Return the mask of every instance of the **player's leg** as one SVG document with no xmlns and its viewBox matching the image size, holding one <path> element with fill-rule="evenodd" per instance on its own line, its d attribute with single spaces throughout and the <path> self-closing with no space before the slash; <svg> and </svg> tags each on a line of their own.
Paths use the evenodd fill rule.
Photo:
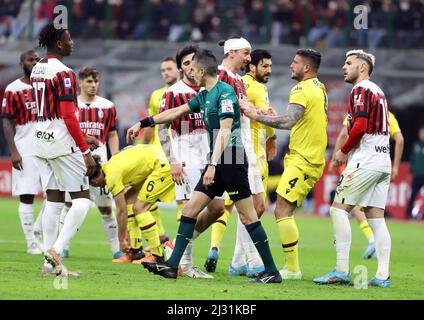
<svg viewBox="0 0 424 320">
<path fill-rule="evenodd" d="M 169 238 L 166 234 L 165 230 L 161 216 L 160 211 L 160 209 L 157 203 L 156 203 L 151 206 L 150 211 L 155 220 L 157 224 L 158 231 L 160 239 L 160 242 L 163 243 L 169 240 Z"/>
<path fill-rule="evenodd" d="M 385 288 L 390 287 L 390 278 L 389 267 L 391 247 L 391 238 L 384 217 L 384 209 L 386 204 L 388 192 L 390 184 L 390 173 L 382 173 L 380 179 L 377 184 L 371 197 L 368 205 L 365 210 L 365 214 L 374 233 L 378 266 L 375 278 L 369 281 L 368 285 L 381 287 Z"/>
<path fill-rule="evenodd" d="M 34 233 L 34 205 L 33 207 L 34 199 L 34 195 L 28 194 L 24 194 L 19 196 L 20 201 L 18 211 L 21 224 L 22 228 L 27 244 L 27 253 L 32 254 L 42 254 L 41 250 L 39 249 L 35 240 Z"/>
<path fill-rule="evenodd" d="M 40 209 L 34 224 L 34 237 L 37 244 L 39 248 L 43 253 L 44 250 L 42 236 L 42 219 L 45 208 L 46 202 L 46 197 L 45 193 L 43 193 L 44 199 L 42 203 L 42 205 Z"/>
<path fill-rule="evenodd" d="M 65 203 L 60 215 L 58 227 L 58 234 L 62 230 L 66 216 L 70 209 L 72 205 L 72 200 L 68 192 L 66 192 L 65 195 Z M 70 252 L 70 244 L 68 243 L 65 247 L 60 254 L 62 258 L 62 259 L 69 258 Z"/>
<path fill-rule="evenodd" d="M 359 224 L 359 226 L 361 230 L 366 238 L 368 242 L 367 246 L 362 256 L 362 259 L 369 259 L 375 257 L 375 246 L 373 233 L 371 228 L 366 218 L 364 211 L 363 212 L 364 209 L 358 206 L 355 206 L 351 211 L 354 215 Z"/>
</svg>

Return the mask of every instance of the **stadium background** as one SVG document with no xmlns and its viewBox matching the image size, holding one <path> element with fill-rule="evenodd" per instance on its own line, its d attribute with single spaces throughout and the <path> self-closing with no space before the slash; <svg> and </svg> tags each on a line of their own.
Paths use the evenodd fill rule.
<svg viewBox="0 0 424 320">
<path fill-rule="evenodd" d="M 418 127 L 424 123 L 424 66 L 422 62 L 424 43 L 424 0 L 347 1 L 263 0 L 150 0 L 146 1 L 124 0 L 20 0 L 14 1 L 0 0 L 0 99 L 7 84 L 22 75 L 18 65 L 19 56 L 22 51 L 35 48 L 41 56 L 44 52 L 38 49 L 38 31 L 51 19 L 55 5 L 65 5 L 68 9 L 69 25 L 74 42 L 74 51 L 71 57 L 66 57 L 66 64 L 76 70 L 83 66 L 95 66 L 102 74 L 99 94 L 113 100 L 117 106 L 121 144 L 127 127 L 139 119 L 140 115 L 147 112 L 147 103 L 150 93 L 163 85 L 159 69 L 161 58 L 175 55 L 176 50 L 188 41 L 199 42 L 200 46 L 211 49 L 220 60 L 223 48 L 218 47 L 217 41 L 236 34 L 244 36 L 253 44 L 253 48 L 263 48 L 269 50 L 273 56 L 273 73 L 268 84 L 271 104 L 280 114 L 284 113 L 290 89 L 295 82 L 290 79 L 289 66 L 297 47 L 314 47 L 320 50 L 323 56 L 319 77 L 326 85 L 329 97 L 328 152 L 330 156 L 346 110 L 346 102 L 351 86 L 343 82 L 341 69 L 346 51 L 350 48 L 366 48 L 376 55 L 376 67 L 372 79 L 385 90 L 389 103 L 389 107 L 399 121 L 405 140 L 404 155 L 399 177 L 391 185 L 387 211 L 387 215 L 404 220 L 405 212 L 410 193 L 409 159 L 413 142 L 417 139 Z M 305 205 L 305 210 L 326 216 L 328 209 L 329 195 L 337 180 L 336 176 L 325 173 Z M 11 167 L 2 128 L 0 128 L 0 196 L 11 196 Z M 281 160 L 287 148 L 288 132 L 278 130 L 278 156 L 271 164 L 271 175 L 280 175 L 283 169 Z M 355 30 L 353 26 L 355 5 L 366 5 L 368 9 L 368 29 Z M 418 207 L 424 207 L 424 189 L 416 203 Z"/>
</svg>

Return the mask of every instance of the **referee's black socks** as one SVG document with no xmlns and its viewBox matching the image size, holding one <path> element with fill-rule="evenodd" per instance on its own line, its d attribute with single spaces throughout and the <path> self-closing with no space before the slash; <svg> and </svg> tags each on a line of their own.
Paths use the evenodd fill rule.
<svg viewBox="0 0 424 320">
<path fill-rule="evenodd" d="M 167 265 L 173 268 L 177 269 L 183 254 L 187 246 L 193 235 L 194 230 L 195 226 L 197 220 L 186 216 L 182 215 L 181 218 L 175 241 L 174 248 L 173 252 L 171 256 L 166 262 Z"/>
</svg>

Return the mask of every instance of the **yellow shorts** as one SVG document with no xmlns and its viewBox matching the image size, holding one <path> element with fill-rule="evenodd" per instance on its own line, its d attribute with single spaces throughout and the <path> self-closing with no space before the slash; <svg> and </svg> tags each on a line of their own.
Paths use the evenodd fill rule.
<svg viewBox="0 0 424 320">
<path fill-rule="evenodd" d="M 284 159 L 284 171 L 276 191 L 278 195 L 290 202 L 296 202 L 298 208 L 300 207 L 303 201 L 318 180 L 322 175 L 325 165 L 315 166 L 308 163 L 301 157 L 287 154 Z"/>
<path fill-rule="evenodd" d="M 171 176 L 170 171 L 170 166 L 168 163 L 162 167 L 159 165 L 146 179 L 143 183 L 137 198 L 141 201 L 148 203 L 163 202 L 169 203 L 173 203 L 175 196 L 175 192 L 174 183 Z"/>
</svg>

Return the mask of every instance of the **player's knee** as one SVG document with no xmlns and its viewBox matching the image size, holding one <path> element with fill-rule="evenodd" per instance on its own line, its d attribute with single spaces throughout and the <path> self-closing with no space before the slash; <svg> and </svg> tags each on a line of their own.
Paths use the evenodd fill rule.
<svg viewBox="0 0 424 320">
<path fill-rule="evenodd" d="M 72 200 L 72 207 L 81 212 L 86 212 L 90 209 L 91 205 L 91 200 L 86 198 L 77 198 Z"/>
<path fill-rule="evenodd" d="M 263 214 L 265 211 L 265 206 L 263 201 L 259 201 L 255 203 L 255 208 L 258 218 L 260 218 Z"/>
<path fill-rule="evenodd" d="M 212 215 L 219 217 L 221 216 L 225 213 L 225 209 L 224 202 L 222 201 L 216 201 L 218 202 L 213 201 L 208 207 L 208 209 Z"/>
</svg>

